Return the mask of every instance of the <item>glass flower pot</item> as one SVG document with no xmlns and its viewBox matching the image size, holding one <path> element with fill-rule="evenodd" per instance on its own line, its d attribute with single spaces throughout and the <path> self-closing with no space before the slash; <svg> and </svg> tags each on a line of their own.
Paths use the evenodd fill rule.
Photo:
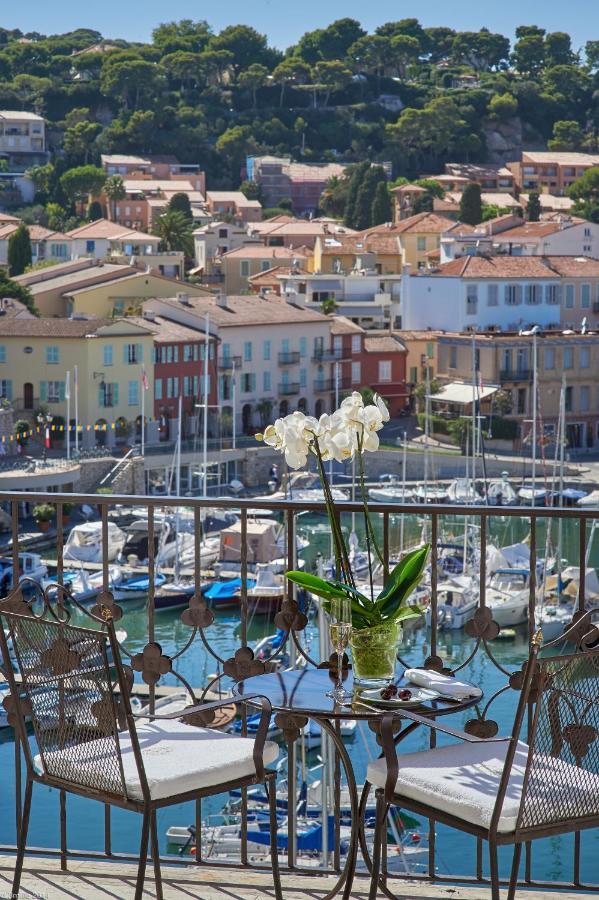
<svg viewBox="0 0 599 900">
<path fill-rule="evenodd" d="M 351 633 L 349 643 L 352 653 L 352 662 L 354 682 L 357 686 L 376 688 L 389 683 L 394 677 L 398 650 L 402 634 L 402 626 L 400 621 L 393 620 L 371 628 L 353 629 Z"/>
</svg>

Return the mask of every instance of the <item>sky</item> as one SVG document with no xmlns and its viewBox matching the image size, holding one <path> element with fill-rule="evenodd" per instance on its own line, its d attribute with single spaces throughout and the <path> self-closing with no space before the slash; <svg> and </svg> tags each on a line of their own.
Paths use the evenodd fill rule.
<svg viewBox="0 0 599 900">
<path fill-rule="evenodd" d="M 326 3 L 316 0 L 309 0 L 288 4 L 279 0 L 227 1 L 218 4 L 189 0 L 103 0 L 99 3 L 83 3 L 79 0 L 60 0 L 52 4 L 45 0 L 28 0 L 23 4 L 3 4 L 0 26 L 50 34 L 86 27 L 101 31 L 105 37 L 121 37 L 128 40 L 145 41 L 150 39 L 152 29 L 161 22 L 185 18 L 206 19 L 216 31 L 230 24 L 246 23 L 267 35 L 271 44 L 282 49 L 293 43 L 303 32 L 325 26 L 335 19 L 347 16 L 357 18 L 369 32 L 381 23 L 416 16 L 424 26 L 445 25 L 458 30 L 476 30 L 483 26 L 511 37 L 517 24 L 536 24 L 550 31 L 566 31 L 571 34 L 575 48 L 582 47 L 587 40 L 599 39 L 599 4 L 583 0 L 569 0 L 566 6 L 554 0 L 539 4 L 538 0 L 502 0 L 496 3 L 476 4 L 471 1 L 449 5 L 441 0 L 421 0 L 409 3 L 393 0 L 379 0 L 371 5 L 359 0 L 330 0 Z"/>
</svg>

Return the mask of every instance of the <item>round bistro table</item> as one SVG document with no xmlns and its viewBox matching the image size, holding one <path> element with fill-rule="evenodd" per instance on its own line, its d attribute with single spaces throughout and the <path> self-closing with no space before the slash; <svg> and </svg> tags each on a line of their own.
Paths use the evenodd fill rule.
<svg viewBox="0 0 599 900">
<path fill-rule="evenodd" d="M 234 686 L 234 694 L 240 697 L 250 694 L 258 694 L 268 698 L 276 715 L 276 723 L 282 730 L 288 743 L 289 761 L 288 813 L 295 830 L 295 815 L 289 801 L 295 785 L 295 770 L 293 744 L 308 719 L 315 720 L 330 737 L 346 775 L 351 811 L 351 829 L 348 853 L 337 883 L 324 900 L 329 900 L 338 895 L 343 887 L 343 900 L 350 898 L 357 861 L 359 843 L 366 863 L 370 869 L 370 861 L 361 825 L 361 813 L 365 811 L 370 785 L 366 781 L 360 801 L 351 760 L 341 737 L 340 726 L 342 720 L 367 721 L 376 732 L 376 723 L 390 708 L 373 709 L 360 705 L 360 692 L 358 686 L 354 691 L 352 671 L 344 669 L 343 682 L 345 690 L 353 693 L 353 700 L 341 705 L 325 695 L 335 683 L 335 673 L 330 668 L 307 668 L 269 673 L 250 677 Z M 482 695 L 458 701 L 440 699 L 428 701 L 409 709 L 421 715 L 433 718 L 462 711 L 482 701 Z M 407 725 L 396 737 L 397 744 L 420 724 L 406 719 Z M 339 765 L 335 765 L 335 795 L 338 803 L 340 787 Z M 414 689 L 414 685 L 396 676 L 394 684 Z M 337 864 L 339 857 L 339 839 L 332 849 Z M 323 814 L 323 828 L 328 827 L 327 817 Z M 401 708 L 396 708 L 397 715 L 401 716 Z M 336 829 L 340 819 L 336 816 Z"/>
</svg>

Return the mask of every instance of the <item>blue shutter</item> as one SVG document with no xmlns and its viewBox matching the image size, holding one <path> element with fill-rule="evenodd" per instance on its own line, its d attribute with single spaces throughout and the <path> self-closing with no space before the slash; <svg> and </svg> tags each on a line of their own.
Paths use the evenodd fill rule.
<svg viewBox="0 0 599 900">
<path fill-rule="evenodd" d="M 113 390 L 113 404 L 114 406 L 118 406 L 119 402 L 119 384 L 117 383 L 112 384 Z"/>
<path fill-rule="evenodd" d="M 47 382 L 45 381 L 41 381 L 40 384 L 40 400 L 44 402 L 47 400 Z"/>
<path fill-rule="evenodd" d="M 13 385 L 12 380 L 5 380 L 5 395 L 7 400 L 12 401 L 13 397 Z"/>
<path fill-rule="evenodd" d="M 66 382 L 63 381 L 59 382 L 59 398 L 60 402 L 64 402 L 66 398 L 65 397 L 65 383 Z"/>
<path fill-rule="evenodd" d="M 155 379 L 155 400 L 162 400 L 162 379 L 158 378 L 160 379 Z"/>
<path fill-rule="evenodd" d="M 105 406 L 105 398 L 104 389 L 101 385 L 98 390 L 98 406 L 101 408 Z"/>
<path fill-rule="evenodd" d="M 143 352 L 143 345 L 144 344 L 141 343 L 137 344 L 137 359 L 139 363 L 143 363 L 144 359 Z"/>
<path fill-rule="evenodd" d="M 124 364 L 128 364 L 129 359 L 128 358 L 128 344 L 124 344 L 123 347 L 123 360 Z"/>
<path fill-rule="evenodd" d="M 256 373 L 252 373 L 251 380 L 251 389 L 254 393 L 256 390 Z"/>
</svg>

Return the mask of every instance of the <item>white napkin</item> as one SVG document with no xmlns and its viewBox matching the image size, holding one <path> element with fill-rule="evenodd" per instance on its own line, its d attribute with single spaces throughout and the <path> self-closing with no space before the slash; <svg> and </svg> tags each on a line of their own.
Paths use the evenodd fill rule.
<svg viewBox="0 0 599 900">
<path fill-rule="evenodd" d="M 482 696 L 482 691 L 477 687 L 462 681 L 458 681 L 454 678 L 434 671 L 420 668 L 410 668 L 405 671 L 404 678 L 412 683 L 424 688 L 436 691 L 440 694 L 458 700 Z"/>
</svg>

